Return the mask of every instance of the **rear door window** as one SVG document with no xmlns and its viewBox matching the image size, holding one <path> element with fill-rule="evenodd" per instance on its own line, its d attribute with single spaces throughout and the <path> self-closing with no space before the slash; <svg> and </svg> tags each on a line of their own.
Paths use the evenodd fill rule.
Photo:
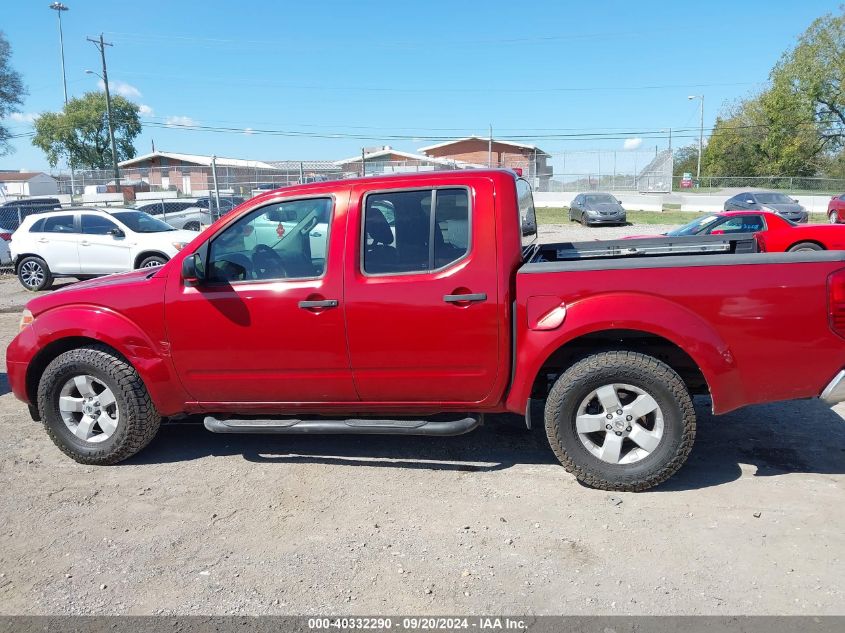
<svg viewBox="0 0 845 633">
<path fill-rule="evenodd" d="M 44 219 L 43 232 L 52 233 L 75 233 L 74 216 L 72 215 L 63 215 L 46 218 Z"/>
<path fill-rule="evenodd" d="M 468 189 L 463 188 L 443 188 L 368 194 L 366 198 L 364 220 L 363 271 L 370 275 L 422 273 L 443 268 L 463 258 L 470 250 L 470 206 Z"/>
</svg>

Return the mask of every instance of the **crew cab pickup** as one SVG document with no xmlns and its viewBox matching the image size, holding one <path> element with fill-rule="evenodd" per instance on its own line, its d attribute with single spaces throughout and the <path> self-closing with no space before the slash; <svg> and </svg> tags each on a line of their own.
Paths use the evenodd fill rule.
<svg viewBox="0 0 845 633">
<path fill-rule="evenodd" d="M 586 484 L 603 489 L 642 490 L 665 480 L 681 467 L 693 445 L 696 421 L 691 395 L 709 394 L 715 414 L 758 403 L 818 396 L 831 403 L 845 399 L 845 252 L 758 253 L 752 236 L 689 237 L 575 244 L 539 244 L 529 184 L 505 170 L 469 170 L 399 175 L 303 185 L 274 190 L 247 201 L 209 227 L 163 266 L 86 281 L 31 300 L 23 314 L 20 332 L 7 349 L 8 379 L 13 390 L 64 453 L 85 464 L 113 464 L 141 450 L 154 437 L 162 419 L 201 413 L 209 431 L 231 433 L 376 433 L 447 435 L 471 431 L 491 412 L 523 413 L 530 428 L 532 404 L 546 403 L 543 423 L 551 446 L 565 468 Z"/>
</svg>

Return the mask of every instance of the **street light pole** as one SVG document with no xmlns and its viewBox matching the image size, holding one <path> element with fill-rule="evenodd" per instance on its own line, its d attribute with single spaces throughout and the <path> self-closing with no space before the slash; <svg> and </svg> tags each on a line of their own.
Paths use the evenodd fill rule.
<svg viewBox="0 0 845 633">
<path fill-rule="evenodd" d="M 103 73 L 100 77 L 104 82 L 107 110 L 108 125 L 112 155 L 112 159 L 114 176 L 118 189 L 120 189 L 120 177 L 116 149 L 113 118 L 109 86 L 105 53 L 105 46 L 112 46 L 112 44 L 104 41 L 101 33 L 98 39 L 87 38 L 87 40 L 95 44 L 101 55 Z M 87 70 L 86 73 L 97 75 L 93 71 Z"/>
<path fill-rule="evenodd" d="M 68 11 L 69 7 L 60 2 L 56 1 L 47 7 L 55 11 L 57 15 L 60 43 L 60 53 L 64 101 L 65 106 L 67 106 L 68 98 L 63 41 L 63 33 L 61 16 L 63 12 Z M 73 163 L 71 158 L 69 157 L 71 188 L 70 194 L 71 204 L 73 204 L 73 200 L 75 187 L 75 179 Z"/>
<path fill-rule="evenodd" d="M 48 7 L 56 12 L 58 20 L 58 25 L 60 40 L 60 45 L 61 67 L 63 83 L 64 99 L 65 104 L 67 104 L 68 99 L 66 79 L 63 43 L 63 35 L 61 13 L 70 10 L 67 6 L 60 2 L 54 2 Z"/>
<path fill-rule="evenodd" d="M 688 96 L 688 100 L 700 99 L 700 130 L 698 148 L 697 175 L 696 177 L 699 182 L 700 181 L 701 173 L 701 166 L 703 142 L 704 116 L 704 95 L 692 95 Z"/>
</svg>

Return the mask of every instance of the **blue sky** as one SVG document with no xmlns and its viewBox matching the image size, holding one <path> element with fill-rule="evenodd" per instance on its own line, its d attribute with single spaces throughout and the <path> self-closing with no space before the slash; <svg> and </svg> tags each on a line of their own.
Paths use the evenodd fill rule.
<svg viewBox="0 0 845 633">
<path fill-rule="evenodd" d="M 624 150 L 624 137 L 642 138 L 638 153 L 667 145 L 666 138 L 647 138 L 662 128 L 683 129 L 673 144 L 695 142 L 699 103 L 687 100 L 689 94 L 705 94 L 705 126 L 710 125 L 724 105 L 759 89 L 779 56 L 816 17 L 837 9 L 838 1 L 768 2 L 595 2 L 405 1 L 240 2 L 66 0 L 70 10 L 63 15 L 68 92 L 73 96 L 97 88 L 97 80 L 84 69 L 100 70 L 98 51 L 84 38 L 102 33 L 115 45 L 107 50 L 110 79 L 116 90 L 142 105 L 147 125 L 135 144 L 139 154 L 148 152 L 154 139 L 157 149 L 255 159 L 339 159 L 359 153 L 361 147 L 388 144 L 411 152 L 434 141 L 427 138 L 486 133 L 490 123 L 496 136 L 519 137 L 552 153 L 558 173 L 566 151 L 569 168 L 583 169 L 596 159 L 585 150 L 618 151 L 620 166 L 635 153 Z M 17 120 L 6 121 L 15 133 L 30 131 L 27 116 L 62 107 L 62 92 L 56 17 L 47 0 L 18 0 L 5 3 L 0 26 L 12 44 L 14 65 L 31 91 Z M 47 168 L 45 156 L 25 138 L 16 141 L 16 153 L 0 158 L 0 169 Z M 252 133 L 198 131 L 164 127 L 168 122 L 256 130 Z M 552 134 L 595 134 L 615 138 L 547 139 Z M 266 134 L 257 130 L 293 132 L 295 136 Z"/>
</svg>

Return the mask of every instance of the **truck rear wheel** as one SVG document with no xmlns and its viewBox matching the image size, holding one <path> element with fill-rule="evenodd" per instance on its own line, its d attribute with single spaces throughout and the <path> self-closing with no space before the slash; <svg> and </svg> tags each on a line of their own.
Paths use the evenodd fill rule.
<svg viewBox="0 0 845 633">
<path fill-rule="evenodd" d="M 681 377 L 665 363 L 644 354 L 626 351 L 610 351 L 593 355 L 576 363 L 560 376 L 550 392 L 545 409 L 545 426 L 550 445 L 565 468 L 584 484 L 599 489 L 625 491 L 642 491 L 665 481 L 683 465 L 693 445 L 696 428 L 696 419 L 691 397 Z"/>
<path fill-rule="evenodd" d="M 83 464 L 104 465 L 117 463 L 137 453 L 151 441 L 158 431 L 160 418 L 143 383 L 134 368 L 112 350 L 104 346 L 92 346 L 68 351 L 60 355 L 47 366 L 39 383 L 37 400 L 40 413 L 50 438 L 66 455 Z"/>
</svg>

